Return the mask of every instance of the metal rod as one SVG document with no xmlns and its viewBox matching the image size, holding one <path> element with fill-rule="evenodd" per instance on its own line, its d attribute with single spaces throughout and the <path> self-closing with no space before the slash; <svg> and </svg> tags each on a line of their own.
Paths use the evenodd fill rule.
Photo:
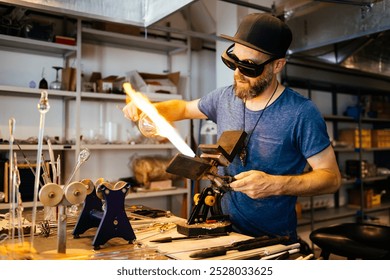
<svg viewBox="0 0 390 280">
<path fill-rule="evenodd" d="M 49 183 L 53 183 L 52 182 L 49 171 L 46 165 L 46 161 L 42 153 L 41 160 L 41 167 L 43 172 L 42 177 L 44 181 L 45 184 Z"/>
<path fill-rule="evenodd" d="M 61 160 L 60 153 L 57 157 L 57 164 L 56 162 L 57 166 L 57 184 L 61 185 Z"/>
<path fill-rule="evenodd" d="M 268 7 L 257 5 L 252 3 L 244 2 L 246 1 L 234 0 L 221 0 L 219 1 L 226 2 L 237 5 L 246 7 L 255 9 L 269 13 L 272 13 L 273 11 L 273 9 Z"/>
<path fill-rule="evenodd" d="M 9 121 L 9 166 L 10 164 L 9 173 L 9 189 L 12 197 L 10 199 L 9 197 L 10 205 L 9 203 L 10 211 L 10 217 L 9 228 L 11 231 L 11 240 L 12 244 L 14 242 L 15 232 L 15 205 L 16 205 L 15 201 L 15 197 L 16 191 L 14 183 L 14 170 L 13 149 L 14 137 L 15 125 L 16 121 L 14 118 L 10 118 Z"/>
<path fill-rule="evenodd" d="M 67 217 L 65 209 L 66 208 L 63 204 L 59 204 L 58 207 L 58 224 L 57 243 L 57 252 L 60 253 L 66 253 L 66 231 Z"/>
<path fill-rule="evenodd" d="M 48 137 L 47 141 L 49 152 L 50 166 L 51 164 L 53 179 L 53 183 L 57 183 L 56 181 L 57 177 L 57 173 L 54 154 L 53 148 L 51 144 L 51 141 Z"/>
<path fill-rule="evenodd" d="M 35 228 L 36 218 L 37 213 L 38 191 L 39 187 L 40 177 L 42 146 L 45 122 L 45 114 L 49 111 L 50 107 L 48 100 L 48 94 L 45 90 L 41 92 L 41 96 L 40 100 L 38 104 L 38 110 L 40 113 L 40 118 L 38 138 L 37 162 L 37 167 L 35 179 L 34 190 L 34 194 L 32 214 L 31 237 L 31 242 L 30 246 L 33 248 Z"/>
<path fill-rule="evenodd" d="M 378 0 L 363 2 L 365 1 L 361 1 L 343 0 L 315 0 L 313 1 L 320 2 L 324 2 L 328 3 L 341 4 L 352 5 L 359 6 L 363 7 L 368 6 L 368 7 L 376 2 L 378 2 Z"/>
<path fill-rule="evenodd" d="M 16 200 L 17 208 L 16 206 L 16 211 L 18 227 L 18 239 L 20 244 L 24 244 L 24 237 L 23 228 L 22 217 L 23 209 L 21 195 L 19 188 L 21 181 L 20 175 L 17 164 L 17 156 L 15 151 L 14 153 L 14 173 L 13 177 L 14 179 L 14 183 L 13 183 L 16 190 L 16 196 L 17 194 Z"/>
</svg>

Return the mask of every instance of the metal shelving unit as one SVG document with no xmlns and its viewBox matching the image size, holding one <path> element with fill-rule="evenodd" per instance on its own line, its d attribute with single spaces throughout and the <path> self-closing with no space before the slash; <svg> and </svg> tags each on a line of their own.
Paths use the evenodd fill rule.
<svg viewBox="0 0 390 280">
<path fill-rule="evenodd" d="M 68 45 L 49 42 L 19 37 L 0 34 L 0 48 L 4 50 L 15 51 L 33 54 L 42 54 L 47 56 L 66 57 L 72 55 L 77 51 L 77 47 Z"/>
<path fill-rule="evenodd" d="M 373 177 L 353 178 L 343 180 L 342 187 L 349 185 L 354 185 L 360 189 L 361 195 L 361 204 L 359 208 L 356 208 L 345 205 L 341 206 L 339 202 L 339 191 L 334 196 L 334 203 L 335 207 L 331 207 L 322 209 L 314 209 L 313 196 L 311 199 L 311 209 L 303 214 L 301 219 L 297 222 L 299 226 L 310 225 L 313 231 L 315 224 L 335 220 L 346 218 L 362 218 L 368 213 L 373 213 L 383 211 L 389 211 L 389 224 L 390 222 L 390 202 L 386 201 L 381 203 L 381 205 L 370 208 L 365 208 L 363 204 L 365 184 L 389 180 L 390 176 L 382 175 Z M 334 123 L 334 134 L 337 138 L 337 123 L 343 122 L 356 124 L 360 131 L 362 128 L 362 124 L 368 124 L 385 126 L 390 127 L 390 119 L 362 117 L 357 119 L 352 117 L 339 115 L 337 113 L 337 94 L 348 94 L 360 96 L 374 94 L 388 94 L 388 92 L 378 91 L 366 88 L 354 88 L 353 86 L 339 85 L 332 83 L 321 82 L 296 78 L 290 78 L 286 77 L 285 81 L 290 87 L 308 90 L 309 99 L 315 89 L 322 92 L 331 93 L 332 102 L 332 110 L 333 114 L 328 114 L 323 116 L 325 120 Z M 354 148 L 356 147 L 334 147 L 336 156 L 343 153 L 350 153 L 356 156 L 362 161 L 362 153 L 390 153 L 390 147 Z"/>
<path fill-rule="evenodd" d="M 118 46 L 128 48 L 137 49 L 145 51 L 146 50 L 150 52 L 158 52 L 175 53 L 187 50 L 187 45 L 183 43 L 164 41 L 166 40 L 160 40 L 131 35 L 116 33 L 85 27 L 83 27 L 81 31 L 82 31 L 83 41 L 94 44 L 111 45 L 118 47 Z"/>
<path fill-rule="evenodd" d="M 125 95 L 91 92 L 83 92 L 81 88 L 81 68 L 83 57 L 81 51 L 84 43 L 121 48 L 141 50 L 147 53 L 159 53 L 165 55 L 169 58 L 175 54 L 190 51 L 186 42 L 178 42 L 116 33 L 85 27 L 88 23 L 85 19 L 75 16 L 69 15 L 77 24 L 77 36 L 76 45 L 72 46 L 26 38 L 17 37 L 0 34 L 0 50 L 26 54 L 36 54 L 61 58 L 65 61 L 70 58 L 76 59 L 76 75 L 77 79 L 75 92 L 48 89 L 49 99 L 54 98 L 63 101 L 64 108 L 69 105 L 68 101 L 72 101 L 75 107 L 74 118 L 75 124 L 65 123 L 58 124 L 65 127 L 74 126 L 76 133 L 75 143 L 70 144 L 52 145 L 54 150 L 60 152 L 65 152 L 65 156 L 72 154 L 75 159 L 82 148 L 86 147 L 98 153 L 104 153 L 107 151 L 138 151 L 141 153 L 144 151 L 157 151 L 155 152 L 167 151 L 170 153 L 176 149 L 172 144 L 91 144 L 85 145 L 80 139 L 81 131 L 80 124 L 80 111 L 81 106 L 91 101 L 95 101 L 103 103 L 125 103 Z M 16 96 L 24 98 L 35 98 L 38 100 L 41 93 L 41 89 L 21 87 L 10 85 L 0 84 L 0 96 L 4 97 L 9 96 Z M 185 188 L 180 188 L 170 191 L 158 191 L 151 193 L 138 193 L 128 195 L 132 199 L 145 198 L 163 196 L 186 195 L 185 199 L 189 199 L 190 191 L 189 186 Z M 149 93 L 145 96 L 152 101 L 162 101 L 174 98 L 181 99 L 183 95 Z M 37 145 L 31 144 L 22 144 L 21 147 L 24 151 L 37 151 Z M 0 144 L 0 151 L 6 153 L 10 147 L 6 144 Z M 69 122 L 69 118 L 68 113 L 65 108 L 65 122 Z M 69 167 L 64 164 L 65 172 L 61 173 L 70 173 Z M 47 151 L 49 146 L 44 145 L 42 150 Z M 18 147 L 15 145 L 13 150 L 18 151 Z M 76 174 L 75 179 L 79 179 L 79 174 Z M 182 200 L 189 206 L 189 201 Z M 68 139 L 64 128 L 65 138 Z M 49 11 L 46 16 L 51 16 Z"/>
</svg>

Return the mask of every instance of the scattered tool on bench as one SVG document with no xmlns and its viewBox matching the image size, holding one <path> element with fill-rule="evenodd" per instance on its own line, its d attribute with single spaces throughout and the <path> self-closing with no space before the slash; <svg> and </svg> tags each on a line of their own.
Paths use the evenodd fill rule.
<svg viewBox="0 0 390 280">
<path fill-rule="evenodd" d="M 245 251 L 274 245 L 288 242 L 290 237 L 284 236 L 271 238 L 267 236 L 261 236 L 263 237 L 258 237 L 242 241 L 235 242 L 229 245 L 225 246 L 219 246 L 208 248 L 195 252 L 190 255 L 191 258 L 207 258 L 226 255 L 228 251 L 233 250 L 241 251 Z"/>
<path fill-rule="evenodd" d="M 167 243 L 175 241 L 193 239 L 206 239 L 218 237 L 223 236 L 228 236 L 229 234 L 230 233 L 222 232 L 220 233 L 210 234 L 194 236 L 173 237 L 166 237 L 153 240 L 149 241 L 152 242 L 163 243 Z"/>
</svg>

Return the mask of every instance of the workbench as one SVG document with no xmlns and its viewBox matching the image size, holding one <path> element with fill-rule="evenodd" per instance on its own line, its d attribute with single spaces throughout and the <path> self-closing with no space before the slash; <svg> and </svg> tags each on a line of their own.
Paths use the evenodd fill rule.
<svg viewBox="0 0 390 280">
<path fill-rule="evenodd" d="M 153 240 L 166 237 L 186 237 L 176 231 L 176 224 L 185 222 L 185 220 L 173 215 L 154 218 L 147 218 L 139 220 L 131 220 L 130 222 L 137 239 L 133 242 L 129 242 L 121 238 L 116 237 L 109 240 L 97 250 L 91 245 L 96 232 L 96 228 L 91 228 L 77 238 L 71 235 L 78 217 L 68 215 L 67 220 L 66 249 L 66 254 L 57 253 L 57 241 L 56 226 L 51 227 L 49 236 L 45 237 L 41 234 L 35 234 L 33 245 L 34 253 L 23 253 L 23 250 L 15 250 L 19 253 L 14 254 L 10 253 L 6 256 L 4 254 L 0 258 L 7 259 L 32 259 L 47 260 L 58 259 L 81 260 L 115 259 L 152 260 L 167 260 L 171 259 L 180 260 L 194 260 L 189 256 L 193 253 L 203 249 L 218 246 L 226 246 L 238 241 L 251 239 L 252 237 L 232 232 L 224 236 L 220 236 L 204 239 L 201 238 L 177 240 L 167 243 L 161 243 L 153 242 Z M 279 244 L 271 246 L 241 252 L 235 251 L 227 251 L 226 255 L 210 258 L 207 259 L 219 260 L 226 259 L 230 260 L 235 259 L 251 259 L 255 258 L 260 259 L 260 254 L 273 254 L 290 250 L 299 251 L 299 244 L 293 244 L 289 247 Z M 28 243 L 32 237 L 25 234 L 24 239 Z M 14 238 L 14 246 L 19 247 L 18 238 Z M 42 210 L 38 211 L 40 215 Z"/>
</svg>

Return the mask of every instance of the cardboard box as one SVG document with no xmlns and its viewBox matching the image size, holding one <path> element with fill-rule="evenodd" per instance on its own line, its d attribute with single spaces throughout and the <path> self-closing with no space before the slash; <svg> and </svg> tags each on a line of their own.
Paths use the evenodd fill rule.
<svg viewBox="0 0 390 280">
<path fill-rule="evenodd" d="M 376 130 L 372 130 L 371 134 L 372 138 L 372 147 L 385 148 L 386 148 L 390 147 L 390 129 L 384 129 L 378 130 L 380 129 Z"/>
<path fill-rule="evenodd" d="M 372 196 L 372 206 L 377 206 L 381 204 L 381 194 L 376 194 Z"/>
<path fill-rule="evenodd" d="M 352 146 L 356 148 L 359 148 L 360 144 L 360 139 L 359 130 L 357 129 L 344 129 L 339 131 L 339 141 L 342 141 L 348 143 L 348 145 Z M 362 129 L 361 132 L 362 143 L 361 148 L 370 148 L 372 147 L 371 134 L 371 130 L 367 129 Z"/>
<path fill-rule="evenodd" d="M 140 35 L 140 28 L 136 26 L 118 23 L 108 22 L 93 22 L 92 27 L 96 29 L 98 29 L 104 31 L 119 33 L 127 35 Z"/>
<path fill-rule="evenodd" d="M 348 189 L 348 206 L 353 207 L 360 207 L 361 203 L 361 194 L 360 189 Z M 364 190 L 363 203 L 364 201 L 364 208 L 372 208 L 372 201 L 374 194 L 373 190 L 371 189 L 366 189 L 368 190 Z"/>
<path fill-rule="evenodd" d="M 116 80 L 118 76 L 111 75 L 111 76 L 106 77 L 102 79 L 99 79 L 98 82 L 97 91 L 103 93 L 111 93 L 113 88 L 113 84 L 115 80 Z"/>
<path fill-rule="evenodd" d="M 76 91 L 76 70 L 75 68 L 67 67 L 63 69 L 62 70 L 62 79 L 63 89 L 67 91 Z"/>
<path fill-rule="evenodd" d="M 56 43 L 69 45 L 73 46 L 76 45 L 76 39 L 72 37 L 69 37 L 56 35 L 54 41 Z"/>
<path fill-rule="evenodd" d="M 97 89 L 98 92 L 107 93 L 123 93 L 123 89 L 122 86 L 125 81 L 125 77 L 120 77 L 113 75 L 100 79 L 99 79 L 97 83 L 98 84 Z"/>
<path fill-rule="evenodd" d="M 180 72 L 176 72 L 167 74 L 161 74 L 141 73 L 135 70 L 127 73 L 127 79 L 131 84 L 135 90 L 140 92 L 147 93 L 160 93 L 173 94 L 177 94 L 180 77 Z"/>
</svg>

